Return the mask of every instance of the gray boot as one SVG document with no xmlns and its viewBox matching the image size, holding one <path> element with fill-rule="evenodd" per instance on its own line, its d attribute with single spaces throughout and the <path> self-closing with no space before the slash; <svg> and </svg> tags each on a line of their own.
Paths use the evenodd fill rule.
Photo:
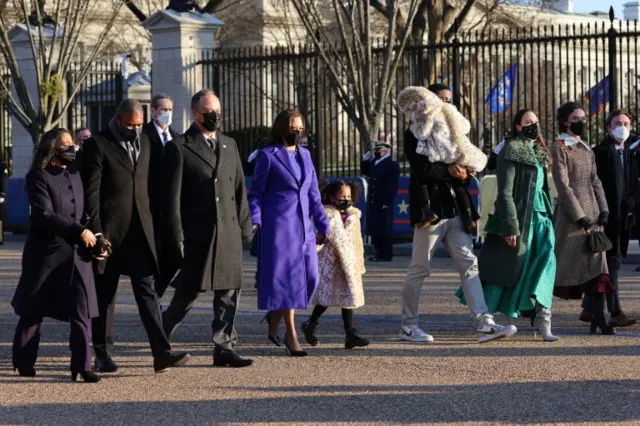
<svg viewBox="0 0 640 426">
<path fill-rule="evenodd" d="M 542 336 L 543 340 L 549 342 L 554 342 L 559 340 L 559 337 L 555 336 L 551 333 L 551 310 L 542 306 L 538 304 L 536 306 L 536 315 L 534 321 L 534 335 L 537 339 L 538 332 Z"/>
</svg>

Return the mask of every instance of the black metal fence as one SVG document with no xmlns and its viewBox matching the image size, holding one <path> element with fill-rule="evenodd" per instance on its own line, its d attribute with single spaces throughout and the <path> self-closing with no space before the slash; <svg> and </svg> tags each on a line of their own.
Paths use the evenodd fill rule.
<svg viewBox="0 0 640 426">
<path fill-rule="evenodd" d="M 587 139 L 594 144 L 603 138 L 605 113 L 617 107 L 625 108 L 635 117 L 639 111 L 638 78 L 639 72 L 637 52 L 639 33 L 638 22 L 601 21 L 593 23 L 570 26 L 546 26 L 535 28 L 461 34 L 448 43 L 407 47 L 386 108 L 381 132 L 393 135 L 395 159 L 406 167 L 402 143 L 406 120 L 395 108 L 395 95 L 406 86 L 441 82 L 451 87 L 455 103 L 472 124 L 470 140 L 489 151 L 509 131 L 512 118 L 520 108 L 530 108 L 538 114 L 546 139 L 552 139 L 559 133 L 554 113 L 562 103 L 571 100 L 582 104 L 589 117 Z M 309 46 L 263 47 L 207 52 L 201 60 L 204 84 L 219 93 L 225 115 L 224 129 L 238 140 L 243 155 L 247 156 L 265 138 L 276 114 L 285 107 L 297 106 L 305 116 L 313 137 L 312 149 L 319 172 L 325 175 L 352 175 L 357 172 L 363 154 L 356 128 L 343 111 L 317 53 Z M 383 49 L 374 49 L 375 61 L 382 62 Z"/>
</svg>

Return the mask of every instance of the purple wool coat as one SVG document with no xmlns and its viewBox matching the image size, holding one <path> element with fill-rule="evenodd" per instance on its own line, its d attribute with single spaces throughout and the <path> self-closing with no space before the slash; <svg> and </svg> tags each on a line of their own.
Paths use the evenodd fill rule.
<svg viewBox="0 0 640 426">
<path fill-rule="evenodd" d="M 258 309 L 267 310 L 306 309 L 312 300 L 319 281 L 318 272 L 318 261 L 315 238 L 316 232 L 329 234 L 330 230 L 321 201 L 316 174 L 309 151 L 305 148 L 297 148 L 301 161 L 302 177 L 300 181 L 295 178 L 290 166 L 288 154 L 285 148 L 280 146 L 271 146 L 263 149 L 258 155 L 252 181 L 252 186 L 248 196 L 253 224 L 260 225 L 260 235 L 257 253 L 258 263 L 257 287 L 258 291 Z"/>
</svg>

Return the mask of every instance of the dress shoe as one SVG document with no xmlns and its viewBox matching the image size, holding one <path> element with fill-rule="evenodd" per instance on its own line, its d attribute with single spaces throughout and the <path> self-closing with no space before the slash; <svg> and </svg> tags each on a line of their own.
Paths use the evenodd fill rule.
<svg viewBox="0 0 640 426">
<path fill-rule="evenodd" d="M 318 322 L 316 321 L 312 322 L 311 320 L 306 320 L 308 321 L 303 322 L 301 326 L 305 339 L 308 344 L 312 346 L 317 346 L 319 342 L 317 335 L 317 328 Z"/>
<path fill-rule="evenodd" d="M 117 371 L 119 367 L 117 365 L 111 357 L 104 359 L 96 358 L 94 362 L 94 370 L 99 372 L 106 373 L 112 373 Z"/>
<path fill-rule="evenodd" d="M 392 260 L 391 258 L 373 257 L 369 258 L 369 261 L 374 262 L 391 262 Z"/>
<path fill-rule="evenodd" d="M 583 322 L 591 323 L 593 318 L 593 313 L 585 310 L 583 310 L 580 315 L 579 318 L 580 321 Z"/>
<path fill-rule="evenodd" d="M 629 318 L 622 312 L 619 313 L 619 314 L 615 316 L 611 316 L 609 323 L 610 326 L 615 327 L 619 327 L 619 328 L 631 326 L 636 324 L 638 320 Z"/>
<path fill-rule="evenodd" d="M 88 371 L 81 371 L 77 372 L 72 372 L 71 378 L 72 382 L 76 382 L 77 380 L 77 376 L 80 375 L 85 383 L 96 383 L 100 381 L 101 380 L 100 376 L 99 376 L 92 372 Z"/>
<path fill-rule="evenodd" d="M 36 375 L 36 370 L 32 367 L 23 368 L 17 367 L 13 369 L 15 370 L 13 371 L 17 370 L 20 377 L 35 377 Z"/>
<path fill-rule="evenodd" d="M 171 354 L 163 356 L 158 357 L 154 357 L 153 364 L 155 374 L 156 373 L 162 373 L 166 371 L 171 368 L 184 366 L 190 359 L 190 355 L 186 353 L 182 353 L 180 354 Z"/>
<path fill-rule="evenodd" d="M 368 346 L 370 342 L 365 338 L 361 336 L 357 330 L 354 328 L 346 333 L 345 344 L 345 349 L 352 349 L 356 347 L 364 347 Z"/>
<path fill-rule="evenodd" d="M 285 337 L 284 342 L 287 353 L 292 357 L 305 357 L 309 354 L 307 352 L 303 350 L 297 351 L 293 350 L 288 340 L 288 337 L 285 333 Z"/>
<path fill-rule="evenodd" d="M 247 367 L 253 365 L 254 361 L 250 359 L 241 358 L 240 356 L 233 351 L 229 350 L 222 351 L 214 351 L 214 360 L 213 365 L 216 367 L 227 367 L 238 368 Z"/>
</svg>

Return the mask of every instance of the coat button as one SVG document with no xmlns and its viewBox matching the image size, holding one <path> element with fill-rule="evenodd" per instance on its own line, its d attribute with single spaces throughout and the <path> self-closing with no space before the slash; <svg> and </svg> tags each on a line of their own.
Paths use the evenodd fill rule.
<svg viewBox="0 0 640 426">
<path fill-rule="evenodd" d="M 135 198 L 136 200 L 140 198 L 139 197 L 138 195 L 135 195 Z"/>
<path fill-rule="evenodd" d="M 68 189 L 73 189 L 72 185 L 70 185 L 69 184 Z"/>
<path fill-rule="evenodd" d="M 71 218 L 75 218 L 76 217 L 75 213 L 74 213 L 70 215 Z"/>
<path fill-rule="evenodd" d="M 215 180 L 214 178 L 214 183 L 217 183 L 218 181 L 217 177 Z"/>
<path fill-rule="evenodd" d="M 219 202 L 220 198 L 219 200 L 219 197 L 216 197 L 216 202 Z"/>
<path fill-rule="evenodd" d="M 74 204 L 75 203 L 75 199 L 71 199 L 70 202 Z"/>
<path fill-rule="evenodd" d="M 232 217 L 232 221 L 234 221 L 235 223 L 236 218 L 234 217 Z"/>
<path fill-rule="evenodd" d="M 234 201 L 235 199 L 234 195 L 233 197 L 232 195 L 231 200 Z"/>
<path fill-rule="evenodd" d="M 229 180 L 232 181 L 232 177 L 230 175 Z"/>
<path fill-rule="evenodd" d="M 217 220 L 218 222 L 222 222 L 222 218 L 218 218 Z"/>
</svg>

